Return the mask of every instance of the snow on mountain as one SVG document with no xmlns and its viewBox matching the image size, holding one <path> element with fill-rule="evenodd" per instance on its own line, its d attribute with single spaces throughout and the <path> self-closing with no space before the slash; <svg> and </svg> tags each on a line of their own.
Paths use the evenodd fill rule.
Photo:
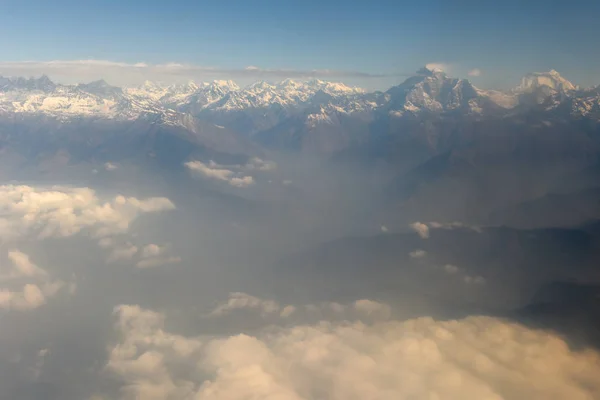
<svg viewBox="0 0 600 400">
<path fill-rule="evenodd" d="M 481 107 L 477 104 L 478 90 L 467 80 L 448 77 L 442 70 L 430 70 L 423 67 L 416 76 L 409 78 L 401 84 L 390 89 L 386 92 L 390 97 L 388 108 L 396 113 L 394 115 L 403 115 L 403 112 L 417 113 L 422 112 L 441 112 L 461 109 L 473 113 L 479 112 Z"/>
<path fill-rule="evenodd" d="M 513 93 L 508 93 L 500 91 L 494 90 L 488 90 L 476 89 L 479 97 L 489 100 L 493 104 L 494 104 L 504 109 L 510 109 L 518 105 L 518 96 Z"/>
<path fill-rule="evenodd" d="M 467 80 L 449 77 L 442 71 L 422 68 L 417 74 L 385 92 L 368 93 L 362 89 L 316 79 L 305 81 L 287 79 L 278 83 L 257 82 L 241 89 L 234 81 L 220 80 L 204 83 L 189 82 L 181 84 L 166 86 L 148 81 L 138 87 L 122 88 L 112 86 L 103 80 L 77 85 L 62 85 L 54 83 L 46 75 L 39 78 L 0 78 L 0 113 L 40 113 L 64 119 L 78 116 L 119 119 L 134 119 L 147 114 L 156 114 L 163 117 L 164 121 L 180 121 L 176 114 L 187 114 L 251 133 L 263 129 L 270 129 L 292 115 L 304 115 L 314 123 L 329 122 L 332 116 L 372 113 L 379 110 L 396 118 L 423 113 L 461 113 L 478 116 L 525 107 L 542 105 L 549 111 L 570 100 L 573 115 L 593 115 L 598 108 L 600 96 L 597 90 L 582 91 L 555 71 L 527 74 L 518 87 L 508 92 L 478 89 Z M 235 123 L 231 126 L 230 116 L 234 117 Z"/>
<path fill-rule="evenodd" d="M 119 114 L 119 99 L 100 96 L 82 91 L 76 87 L 58 86 L 51 91 L 38 89 L 30 90 L 16 89 L 0 92 L 0 110 L 4 112 L 25 113 L 40 113 L 58 117 L 87 116 L 106 116 L 113 117 Z"/>
<path fill-rule="evenodd" d="M 168 108 L 175 109 L 183 105 L 188 103 L 191 96 L 195 94 L 200 88 L 195 82 L 191 81 L 185 84 L 177 84 L 166 87 L 166 91 L 159 101 Z"/>
<path fill-rule="evenodd" d="M 75 117 L 87 117 L 117 119 L 135 119 L 145 113 L 160 113 L 162 107 L 154 102 L 142 101 L 133 96 L 129 96 L 120 88 L 112 86 L 102 80 L 97 81 L 86 84 L 72 85 L 61 85 L 53 83 L 48 77 L 44 76 L 38 79 L 10 78 L 0 78 L 0 112 L 7 113 L 42 114 L 65 120 Z"/>
<path fill-rule="evenodd" d="M 275 105 L 284 108 L 295 107 L 307 102 L 320 91 L 336 98 L 339 97 L 352 96 L 364 93 L 362 89 L 356 88 L 352 88 L 340 83 L 334 83 L 317 80 L 302 82 L 287 79 L 277 84 L 273 85 L 266 82 L 257 82 L 243 89 L 237 90 L 231 90 L 220 101 L 207 104 L 206 108 L 221 111 L 237 111 L 252 108 L 266 108 Z"/>
<path fill-rule="evenodd" d="M 514 91 L 518 93 L 530 93 L 541 88 L 547 88 L 557 92 L 566 93 L 577 90 L 576 86 L 564 78 L 555 70 L 552 70 L 548 72 L 537 72 L 528 74 L 522 78 L 520 85 Z"/>
</svg>

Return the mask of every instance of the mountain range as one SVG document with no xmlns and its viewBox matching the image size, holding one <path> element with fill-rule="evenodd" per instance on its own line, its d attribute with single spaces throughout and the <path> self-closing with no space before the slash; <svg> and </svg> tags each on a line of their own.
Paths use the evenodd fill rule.
<svg viewBox="0 0 600 400">
<path fill-rule="evenodd" d="M 534 110 L 542 112 L 563 108 L 573 117 L 598 117 L 600 94 L 599 88 L 580 89 L 562 77 L 555 70 L 545 73 L 532 73 L 525 76 L 517 87 L 508 91 L 484 90 L 478 88 L 465 79 L 451 78 L 441 71 L 422 68 L 414 76 L 384 92 L 371 92 L 337 83 L 314 80 L 303 82 L 287 79 L 274 85 L 263 81 L 241 88 L 234 81 L 219 81 L 162 86 L 148 81 L 139 87 L 123 88 L 112 86 L 103 80 L 77 85 L 63 85 L 52 82 L 46 75 L 39 78 L 0 78 L 0 114 L 4 116 L 12 114 L 41 114 L 63 120 L 76 117 L 130 120 L 153 114 L 159 116 L 165 123 L 178 124 L 186 116 L 219 123 L 250 136 L 263 133 L 284 125 L 293 119 L 302 121 L 307 130 L 317 130 L 322 125 L 337 125 L 345 118 L 370 121 L 386 117 L 393 120 L 411 118 L 431 114 L 463 114 L 478 118 L 489 116 L 504 117 Z"/>
<path fill-rule="evenodd" d="M 423 215 L 436 219 L 454 218 L 495 223 L 517 219 L 533 203 L 536 209 L 556 210 L 558 197 L 566 210 L 585 196 L 586 216 L 596 215 L 596 187 L 600 174 L 600 87 L 579 88 L 554 71 L 526 74 L 517 87 L 506 91 L 479 89 L 467 80 L 449 77 L 441 71 L 422 68 L 413 76 L 386 91 L 371 92 L 337 83 L 314 80 L 303 82 L 287 79 L 278 83 L 257 82 L 243 88 L 230 80 L 162 86 L 148 81 L 139 87 L 119 88 L 101 80 L 85 84 L 65 85 L 54 83 L 46 75 L 39 78 L 0 78 L 0 149 L 3 164 L 15 159 L 20 168 L 25 164 L 51 166 L 103 162 L 146 161 L 180 169 L 190 159 L 226 164 L 234 157 L 241 166 L 251 158 L 278 153 L 316 156 L 328 163 L 377 178 L 379 194 L 384 201 L 379 218 L 391 221 L 400 215 L 416 217 Z M 563 217 L 557 218 L 564 224 L 582 221 Z M 531 220 L 541 221 L 550 217 L 538 213 Z"/>
<path fill-rule="evenodd" d="M 486 119 L 512 119 L 535 116 L 538 124 L 551 124 L 557 117 L 598 122 L 600 118 L 600 88 L 579 89 L 555 71 L 527 74 L 518 86 L 508 91 L 487 90 L 479 89 L 466 79 L 451 78 L 441 71 L 422 68 L 414 76 L 384 92 L 371 92 L 337 83 L 314 80 L 302 82 L 289 79 L 273 84 L 261 81 L 242 88 L 230 80 L 162 86 L 151 82 L 132 88 L 116 88 L 103 80 L 77 85 L 63 85 L 52 82 L 46 75 L 39 78 L 0 78 L 0 118 L 43 116 L 66 122 L 76 119 L 124 121 L 148 120 L 193 131 L 197 130 L 198 120 L 204 128 L 209 124 L 218 129 L 227 129 L 267 147 L 329 154 L 338 152 L 382 135 L 406 130 L 407 125 L 443 118 L 479 121 Z M 437 140 L 435 135 L 425 134 L 430 142 Z"/>
</svg>

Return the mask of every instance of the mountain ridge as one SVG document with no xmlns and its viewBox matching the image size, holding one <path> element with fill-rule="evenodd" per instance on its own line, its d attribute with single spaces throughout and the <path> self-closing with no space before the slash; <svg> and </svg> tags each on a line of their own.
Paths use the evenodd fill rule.
<svg viewBox="0 0 600 400">
<path fill-rule="evenodd" d="M 481 113 L 492 104 L 503 109 L 509 109 L 518 105 L 520 96 L 534 93 L 544 99 L 559 94 L 569 94 L 579 89 L 554 70 L 544 73 L 531 73 L 523 77 L 519 86 L 509 91 L 487 90 L 477 88 L 467 79 L 451 78 L 441 71 L 422 68 L 412 77 L 384 92 L 372 92 L 340 83 L 317 80 L 299 81 L 287 79 L 277 83 L 258 81 L 242 88 L 232 81 L 217 80 L 210 82 L 179 84 L 165 86 L 148 81 L 136 87 L 115 87 L 102 80 L 74 85 L 55 84 L 45 74 L 39 78 L 12 78 L 0 77 L 0 110 L 4 112 L 39 112 L 51 115 L 84 115 L 111 118 L 133 118 L 144 112 L 160 112 L 166 109 L 184 113 L 198 114 L 205 111 L 217 113 L 233 112 L 275 106 L 286 108 L 296 108 L 304 106 L 320 94 L 330 95 L 329 104 L 336 106 L 336 111 L 348 112 L 377 110 L 381 105 L 398 116 L 406 112 L 439 112 L 459 109 L 473 113 Z M 586 93 L 591 93 L 592 87 Z"/>
<path fill-rule="evenodd" d="M 469 80 L 450 77 L 441 71 L 422 68 L 413 76 L 385 91 L 370 92 L 343 84 L 314 79 L 306 81 L 287 79 L 277 83 L 258 81 L 241 89 L 234 81 L 219 80 L 201 83 L 191 82 L 166 86 L 147 81 L 138 87 L 115 87 L 102 80 L 74 85 L 55 84 L 46 75 L 39 78 L 0 78 L 0 118 L 15 115 L 41 115 L 67 122 L 82 118 L 130 121 L 142 119 L 187 129 L 200 124 L 189 123 L 193 119 L 201 121 L 203 126 L 223 127 L 248 138 L 255 138 L 264 147 L 327 154 L 334 153 L 360 143 L 375 141 L 390 134 L 395 137 L 407 130 L 422 131 L 429 147 L 437 147 L 444 138 L 427 127 L 439 119 L 473 121 L 488 119 L 535 119 L 537 124 L 551 124 L 562 119 L 600 121 L 600 92 L 597 88 L 579 89 L 555 71 L 527 74 L 517 87 L 506 92 L 476 88 Z"/>
</svg>

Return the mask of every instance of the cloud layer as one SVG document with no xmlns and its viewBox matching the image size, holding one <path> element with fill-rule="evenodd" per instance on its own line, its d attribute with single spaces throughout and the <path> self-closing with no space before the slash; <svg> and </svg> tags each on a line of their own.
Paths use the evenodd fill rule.
<svg viewBox="0 0 600 400">
<path fill-rule="evenodd" d="M 76 188 L 55 186 L 50 188 L 38 188 L 22 185 L 5 185 L 0 187 L 0 238 L 7 240 L 29 235 L 35 235 L 39 238 L 54 237 L 70 237 L 85 230 L 95 237 L 103 237 L 126 232 L 133 220 L 143 213 L 151 213 L 175 209 L 174 205 L 169 199 L 162 197 L 155 197 L 142 200 L 132 197 L 117 196 L 108 201 L 101 201 L 93 190 L 89 188 Z"/>
<path fill-rule="evenodd" d="M 274 399 L 278 400 L 323 399 L 341 400 L 364 399 L 516 399 L 591 399 L 600 397 L 600 356 L 596 351 L 572 351 L 563 340 L 547 332 L 532 330 L 517 324 L 490 317 L 469 317 L 461 320 L 439 321 L 427 317 L 400 322 L 390 321 L 367 324 L 363 322 L 330 322 L 265 329 L 255 335 L 242 334 L 222 337 L 187 337 L 165 331 L 165 315 L 134 306 L 123 305 L 115 309 L 117 321 L 115 326 L 120 338 L 110 351 L 107 369 L 124 383 L 121 392 L 122 399 Z M 368 311 L 374 307 L 367 299 L 358 306 Z"/>
</svg>

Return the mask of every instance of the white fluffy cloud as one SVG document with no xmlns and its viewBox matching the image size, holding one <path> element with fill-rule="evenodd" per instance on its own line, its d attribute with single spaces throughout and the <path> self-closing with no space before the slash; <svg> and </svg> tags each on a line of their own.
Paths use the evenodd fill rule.
<svg viewBox="0 0 600 400">
<path fill-rule="evenodd" d="M 421 238 L 425 239 L 429 238 L 429 228 L 426 224 L 419 222 L 415 222 L 410 225 L 410 226 Z"/>
<path fill-rule="evenodd" d="M 562 339 L 548 332 L 533 330 L 515 323 L 489 317 L 471 317 L 459 320 L 439 321 L 427 317 L 400 322 L 391 321 L 368 324 L 361 322 L 331 322 L 266 329 L 252 336 L 243 334 L 223 337 L 186 337 L 165 331 L 164 315 L 125 304 L 116 308 L 117 322 L 115 326 L 121 339 L 110 350 L 107 368 L 124 383 L 121 392 L 122 399 L 218 399 L 239 400 L 262 399 L 285 400 L 329 399 L 334 400 L 391 399 L 459 399 L 472 400 L 529 399 L 534 400 L 591 399 L 600 397 L 600 353 L 591 350 L 573 351 Z M 362 303 L 361 308 L 371 309 L 370 303 Z"/>
<path fill-rule="evenodd" d="M 35 265 L 30 259 L 28 255 L 17 250 L 12 250 L 8 252 L 8 259 L 12 265 L 7 274 L 3 275 L 0 279 L 4 280 L 22 278 L 46 278 L 48 274 L 45 270 Z"/>
<path fill-rule="evenodd" d="M 468 76 L 474 77 L 478 77 L 482 75 L 482 71 L 480 69 L 476 68 L 469 70 L 468 72 Z"/>
<path fill-rule="evenodd" d="M 52 279 L 46 271 L 33 263 L 28 255 L 17 250 L 12 250 L 7 253 L 8 264 L 0 264 L 0 309 L 23 311 L 37 308 L 45 304 L 48 298 L 55 296 L 66 285 L 63 281 Z"/>
<path fill-rule="evenodd" d="M 228 180 L 228 183 L 233 186 L 242 188 L 250 186 L 254 184 L 254 180 L 252 176 L 245 176 L 241 177 L 234 177 Z"/>
<path fill-rule="evenodd" d="M 220 165 L 211 160 L 208 164 L 198 161 L 189 161 L 184 164 L 189 170 L 198 175 L 205 178 L 227 182 L 231 186 L 243 188 L 251 186 L 255 183 L 254 177 L 247 174 L 266 172 L 275 170 L 277 166 L 275 162 L 256 157 L 252 157 L 246 165 Z"/>
<path fill-rule="evenodd" d="M 38 188 L 22 185 L 5 185 L 0 187 L 0 238 L 5 239 L 16 238 L 29 235 L 35 235 L 39 238 L 52 237 L 68 237 L 86 230 L 96 237 L 103 237 L 126 232 L 131 222 L 141 214 L 175 209 L 174 205 L 169 199 L 162 197 L 157 197 L 140 200 L 134 197 L 117 196 L 108 201 L 101 201 L 93 190 L 89 188 L 76 188 L 57 186 L 49 188 Z"/>
<path fill-rule="evenodd" d="M 444 72 L 448 73 L 451 67 L 451 65 L 447 63 L 439 62 L 432 62 L 427 64 L 426 63 L 426 68 L 431 71 L 438 72 Z"/>
<path fill-rule="evenodd" d="M 199 161 L 190 161 L 185 163 L 185 166 L 193 172 L 205 178 L 227 182 L 229 184 L 236 187 L 248 187 L 255 183 L 252 176 L 244 176 L 237 173 L 230 169 L 228 169 L 211 161 L 207 165 Z"/>
</svg>

